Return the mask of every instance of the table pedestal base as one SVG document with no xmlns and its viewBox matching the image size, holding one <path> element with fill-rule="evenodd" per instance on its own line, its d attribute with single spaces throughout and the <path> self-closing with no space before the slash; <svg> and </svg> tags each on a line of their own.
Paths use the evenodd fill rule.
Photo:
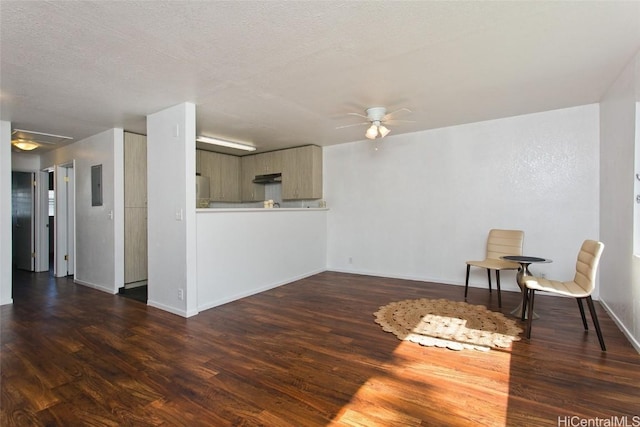
<svg viewBox="0 0 640 427">
<path fill-rule="evenodd" d="M 524 276 L 532 276 L 528 268 L 531 263 L 541 262 L 543 263 L 552 262 L 548 259 L 535 257 L 516 255 L 506 255 L 501 257 L 501 259 L 519 263 L 520 267 L 516 275 L 516 281 L 522 292 L 520 304 L 513 310 L 510 313 L 519 319 L 522 319 L 522 301 L 526 291 L 526 287 L 524 281 Z M 534 312 L 532 313 L 527 313 L 526 320 L 530 314 L 534 320 L 540 317 Z"/>
<path fill-rule="evenodd" d="M 525 262 L 521 262 L 521 266 L 518 271 L 516 275 L 516 281 L 520 288 L 521 288 L 521 292 L 525 292 L 526 290 L 523 278 L 526 276 L 532 276 L 528 268 L 530 264 Z M 519 319 L 522 319 L 522 302 L 514 309 L 510 313 Z M 538 319 L 539 317 L 534 311 L 533 315 L 533 319 Z M 529 314 L 525 315 L 525 320 L 529 319 L 528 318 Z"/>
<path fill-rule="evenodd" d="M 522 303 L 520 303 L 517 307 L 510 312 L 511 314 L 519 319 L 522 319 Z M 534 311 L 533 316 L 533 318 L 534 320 L 539 318 L 539 316 Z M 525 320 L 528 319 L 528 314 L 525 316 Z"/>
</svg>

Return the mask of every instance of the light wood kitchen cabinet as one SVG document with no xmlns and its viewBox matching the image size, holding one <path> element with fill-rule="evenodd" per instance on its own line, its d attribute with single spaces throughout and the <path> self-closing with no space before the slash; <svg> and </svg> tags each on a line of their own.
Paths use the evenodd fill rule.
<svg viewBox="0 0 640 427">
<path fill-rule="evenodd" d="M 310 145 L 284 150 L 282 150 L 283 155 L 282 196 L 283 200 L 301 200 L 320 199 L 323 197 L 322 176 L 322 149 L 318 146 Z"/>
<path fill-rule="evenodd" d="M 304 200 L 319 199 L 323 197 L 322 178 L 322 149 L 318 146 L 309 145 L 300 147 L 244 156 L 241 160 L 241 189 L 242 201 L 262 201 L 265 197 L 265 186 L 261 184 L 256 184 L 252 182 L 256 175 L 282 173 L 282 200 Z"/>
<path fill-rule="evenodd" d="M 196 150 L 196 162 L 195 166 L 196 174 L 201 174 L 201 156 L 202 150 Z"/>
<path fill-rule="evenodd" d="M 263 173 L 259 171 L 258 161 L 259 163 L 258 155 L 249 155 L 241 157 L 241 196 L 243 202 L 263 201 L 265 198 L 265 186 L 261 184 L 252 183 L 255 176 Z"/>
<path fill-rule="evenodd" d="M 241 201 L 240 176 L 241 168 L 240 161 L 240 157 L 237 156 L 221 154 L 220 161 L 220 184 L 219 188 L 220 192 L 220 201 L 235 202 Z M 214 185 L 213 188 L 215 189 L 218 187 Z"/>
<path fill-rule="evenodd" d="M 200 150 L 196 150 L 200 152 L 200 172 L 201 176 L 209 177 L 210 183 L 210 200 L 221 202 L 238 202 L 241 200 L 240 177 L 241 166 L 239 157 L 236 156 Z"/>
<path fill-rule="evenodd" d="M 261 175 L 278 173 L 282 173 L 283 157 L 281 151 L 276 151 L 245 156 L 241 158 L 241 185 L 242 201 L 248 202 L 263 201 L 265 198 L 265 184 L 255 184 L 252 182 L 256 175 Z"/>
<path fill-rule="evenodd" d="M 286 150 L 278 150 L 280 151 L 275 151 L 257 154 L 252 156 L 256 159 L 255 160 L 256 164 L 255 175 L 261 175 L 278 173 L 282 173 L 283 169 L 283 163 L 284 159 L 283 152 Z"/>
<path fill-rule="evenodd" d="M 126 207 L 124 214 L 125 244 L 125 262 L 124 264 L 125 284 L 139 282 L 147 280 L 148 276 L 147 267 L 147 258 L 148 254 L 147 247 L 147 209 L 136 207 Z"/>
<path fill-rule="evenodd" d="M 125 132 L 124 135 L 124 185 L 125 207 L 147 207 L 147 161 L 146 157 L 147 149 L 147 145 L 146 136 Z"/>
<path fill-rule="evenodd" d="M 124 218 L 124 248 L 125 252 L 124 267 L 124 284 L 139 282 L 147 280 L 147 194 L 147 141 L 146 136 L 124 132 L 124 197 L 125 201 Z"/>
</svg>

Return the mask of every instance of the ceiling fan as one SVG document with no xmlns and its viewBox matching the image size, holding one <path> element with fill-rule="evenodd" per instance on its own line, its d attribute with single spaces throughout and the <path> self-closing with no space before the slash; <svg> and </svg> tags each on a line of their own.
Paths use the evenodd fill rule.
<svg viewBox="0 0 640 427">
<path fill-rule="evenodd" d="M 391 121 L 396 122 L 412 122 L 407 120 L 399 120 L 393 119 L 393 115 L 400 112 L 412 112 L 407 108 L 401 108 L 387 114 L 385 107 L 370 107 L 365 110 L 366 116 L 359 113 L 349 113 L 347 114 L 358 116 L 367 119 L 367 121 L 359 123 L 341 126 L 337 127 L 336 129 L 346 128 L 348 127 L 364 125 L 370 125 L 365 134 L 366 137 L 370 139 L 375 139 L 378 137 L 383 138 L 389 134 L 390 130 L 387 126 Z"/>
</svg>

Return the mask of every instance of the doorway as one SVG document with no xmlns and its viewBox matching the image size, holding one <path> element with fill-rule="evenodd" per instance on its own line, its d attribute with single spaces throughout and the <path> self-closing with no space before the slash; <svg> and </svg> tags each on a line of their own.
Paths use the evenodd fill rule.
<svg viewBox="0 0 640 427">
<path fill-rule="evenodd" d="M 54 277 L 63 277 L 75 274 L 75 191 L 74 192 L 75 184 L 73 163 L 63 165 L 55 166 L 53 170 L 53 199 L 54 209 L 53 220 L 54 230 L 53 259 Z"/>
<path fill-rule="evenodd" d="M 12 257 L 14 267 L 23 270 L 30 271 L 34 271 L 35 261 L 34 226 L 34 186 L 35 178 L 34 173 L 26 172 L 14 172 L 12 174 L 12 189 L 11 193 L 12 201 Z"/>
<path fill-rule="evenodd" d="M 48 201 L 49 175 L 45 172 L 26 172 L 12 171 L 12 248 L 13 266 L 17 269 L 34 272 L 49 271 L 49 243 L 50 239 L 48 217 Z"/>
</svg>

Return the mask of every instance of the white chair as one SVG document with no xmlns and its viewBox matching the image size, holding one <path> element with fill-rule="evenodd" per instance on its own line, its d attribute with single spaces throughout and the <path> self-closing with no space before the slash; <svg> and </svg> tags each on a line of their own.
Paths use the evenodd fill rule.
<svg viewBox="0 0 640 427">
<path fill-rule="evenodd" d="M 486 248 L 486 256 L 484 260 L 480 261 L 467 261 L 464 299 L 467 300 L 470 270 L 471 266 L 487 269 L 489 292 L 491 292 L 491 270 L 495 270 L 498 295 L 498 306 L 501 307 L 500 270 L 518 270 L 521 264 L 509 261 L 502 260 L 501 257 L 507 255 L 522 255 L 522 251 L 524 238 L 524 232 L 520 230 L 510 230 L 492 229 L 489 233 Z"/>
<path fill-rule="evenodd" d="M 576 266 L 576 273 L 573 280 L 564 282 L 537 277 L 527 276 L 523 278 L 524 282 L 522 320 L 525 321 L 525 312 L 533 313 L 535 293 L 537 291 L 543 291 L 576 298 L 580 311 L 584 329 L 588 331 L 588 327 L 582 302 L 586 300 L 596 331 L 602 351 L 606 351 L 605 345 L 595 309 L 591 295 L 594 289 L 597 270 L 600 258 L 604 247 L 603 243 L 592 240 L 585 240 L 578 255 Z M 526 336 L 530 340 L 533 316 L 528 316 L 528 323 Z"/>
</svg>

